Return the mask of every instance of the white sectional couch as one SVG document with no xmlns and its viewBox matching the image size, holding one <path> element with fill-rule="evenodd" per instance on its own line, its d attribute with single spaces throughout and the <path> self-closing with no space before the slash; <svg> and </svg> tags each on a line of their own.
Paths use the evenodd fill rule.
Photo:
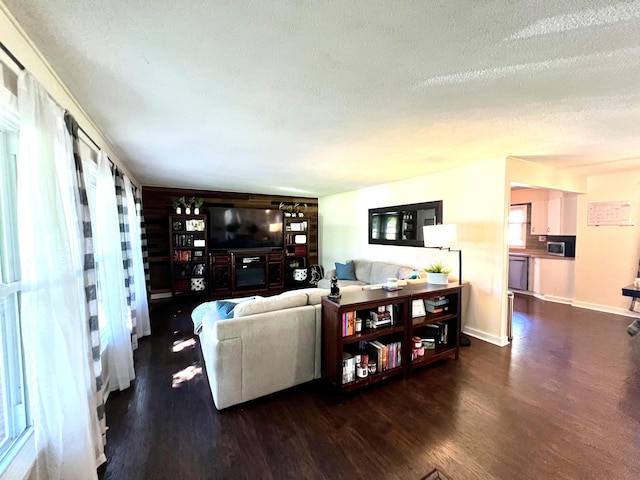
<svg viewBox="0 0 640 480">
<path fill-rule="evenodd" d="M 225 320 L 215 308 L 215 302 L 208 302 L 196 307 L 192 313 L 195 330 L 199 335 L 209 383 L 215 405 L 219 410 L 276 392 L 321 377 L 321 297 L 328 295 L 329 290 L 316 288 L 309 289 L 289 291 L 272 297 L 230 300 L 241 302 L 234 308 L 233 317 Z M 349 287 L 356 290 L 362 287 Z"/>
</svg>

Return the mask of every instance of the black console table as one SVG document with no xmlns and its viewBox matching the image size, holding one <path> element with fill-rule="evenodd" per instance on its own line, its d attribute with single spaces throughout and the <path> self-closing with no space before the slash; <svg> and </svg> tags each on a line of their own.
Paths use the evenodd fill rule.
<svg viewBox="0 0 640 480">
<path fill-rule="evenodd" d="M 640 288 L 636 287 L 632 284 L 629 285 L 624 287 L 622 287 L 622 294 L 623 296 L 627 296 L 635 298 L 640 298 Z"/>
</svg>

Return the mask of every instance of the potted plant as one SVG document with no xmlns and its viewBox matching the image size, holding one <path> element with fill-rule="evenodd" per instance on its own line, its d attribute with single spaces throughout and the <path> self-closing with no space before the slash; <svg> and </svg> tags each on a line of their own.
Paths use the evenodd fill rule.
<svg viewBox="0 0 640 480">
<path fill-rule="evenodd" d="M 445 266 L 445 265 L 442 261 L 438 261 L 433 263 L 424 269 L 427 274 L 427 283 L 437 284 L 441 284 L 445 285 L 448 284 L 448 276 L 451 270 Z"/>
<path fill-rule="evenodd" d="M 188 201 L 186 200 L 184 196 L 182 197 L 181 198 L 182 202 L 185 208 L 185 214 L 190 215 L 191 213 L 191 207 L 193 198 Z"/>
<path fill-rule="evenodd" d="M 171 199 L 171 203 L 173 208 L 174 209 L 176 214 L 181 214 L 182 212 L 182 208 L 184 197 L 180 197 L 182 198 L 175 198 Z"/>
<path fill-rule="evenodd" d="M 205 202 L 201 199 L 198 199 L 194 197 L 191 200 L 193 204 L 194 208 L 194 214 L 197 215 L 200 213 L 199 210 L 202 205 Z"/>
</svg>

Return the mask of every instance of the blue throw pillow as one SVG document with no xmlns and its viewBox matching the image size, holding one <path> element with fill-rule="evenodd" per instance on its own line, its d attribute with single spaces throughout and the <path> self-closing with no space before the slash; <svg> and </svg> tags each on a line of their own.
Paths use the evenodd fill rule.
<svg viewBox="0 0 640 480">
<path fill-rule="evenodd" d="M 233 318 L 234 307 L 238 304 L 230 301 L 218 300 L 216 302 L 216 309 L 221 317 L 226 319 Z"/>
<path fill-rule="evenodd" d="M 336 272 L 336 276 L 338 280 L 357 280 L 355 273 L 355 270 L 353 261 L 350 261 L 345 264 L 343 264 L 336 262 L 335 264 Z"/>
</svg>

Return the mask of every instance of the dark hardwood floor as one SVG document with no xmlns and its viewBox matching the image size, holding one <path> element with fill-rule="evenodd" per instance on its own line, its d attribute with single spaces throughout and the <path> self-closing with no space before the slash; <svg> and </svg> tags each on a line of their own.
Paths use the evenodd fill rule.
<svg viewBox="0 0 640 480">
<path fill-rule="evenodd" d="M 189 316 L 192 306 L 168 303 L 152 308 L 153 336 L 142 340 L 135 356 L 137 379 L 128 391 L 112 393 L 107 403 L 107 464 L 99 469 L 101 480 L 149 479 L 419 479 L 436 466 L 451 479 L 640 479 L 640 335 L 631 339 L 625 329 L 630 319 L 516 295 L 513 344 L 502 348 L 472 338 L 472 346 L 462 349 L 459 361 L 447 360 L 423 370 L 408 381 L 395 380 L 346 397 L 339 403 L 317 381 L 221 412 L 215 410 L 205 375 L 198 343 L 175 352 L 174 346 L 193 338 Z M 180 371 L 185 375 L 181 384 L 173 378 Z"/>
</svg>

